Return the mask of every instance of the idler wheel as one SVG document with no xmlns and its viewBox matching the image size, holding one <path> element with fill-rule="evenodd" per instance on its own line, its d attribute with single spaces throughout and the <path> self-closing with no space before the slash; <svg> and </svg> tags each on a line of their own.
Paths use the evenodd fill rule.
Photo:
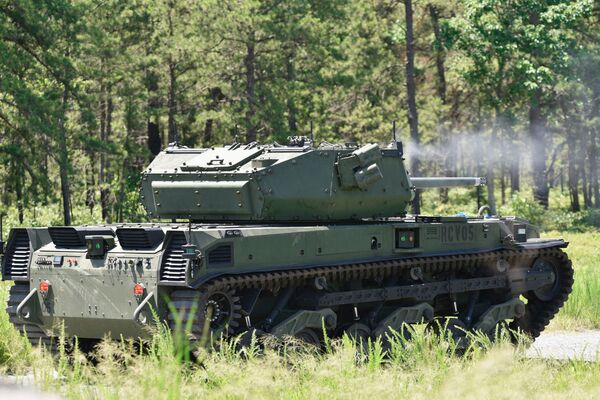
<svg viewBox="0 0 600 400">
<path fill-rule="evenodd" d="M 548 284 L 533 291 L 534 295 L 540 300 L 546 302 L 550 301 L 560 294 L 562 286 L 560 280 L 560 276 L 557 265 L 553 260 L 546 258 L 538 258 L 534 263 L 531 269 L 532 271 L 548 273 L 552 273 L 554 276 L 553 282 Z"/>
</svg>

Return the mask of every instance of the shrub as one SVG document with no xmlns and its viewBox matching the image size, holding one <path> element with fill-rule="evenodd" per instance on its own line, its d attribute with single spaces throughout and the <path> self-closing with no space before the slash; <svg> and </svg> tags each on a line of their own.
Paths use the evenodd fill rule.
<svg viewBox="0 0 600 400">
<path fill-rule="evenodd" d="M 520 193 L 517 192 L 513 195 L 508 203 L 504 206 L 500 207 L 499 212 L 502 215 L 513 215 L 527 220 L 536 225 L 543 225 L 543 223 L 546 212 L 543 207 L 536 202 L 525 197 Z"/>
</svg>

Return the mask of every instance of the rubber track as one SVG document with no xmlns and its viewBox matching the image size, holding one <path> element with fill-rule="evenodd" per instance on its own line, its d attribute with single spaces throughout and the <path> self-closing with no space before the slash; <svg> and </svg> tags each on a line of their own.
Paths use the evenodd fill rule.
<svg viewBox="0 0 600 400">
<path fill-rule="evenodd" d="M 523 295 L 527 299 L 526 312 L 524 316 L 520 318 L 516 318 L 509 326 L 513 329 L 519 329 L 528 334 L 533 338 L 537 338 L 558 312 L 567 300 L 572 291 L 574 272 L 572 267 L 572 263 L 566 254 L 561 249 L 547 249 L 555 251 L 547 252 L 550 254 L 542 254 L 542 256 L 555 259 L 559 262 L 558 269 L 558 278 L 561 285 L 561 291 L 551 301 L 545 302 L 537 299 L 533 293 L 529 292 Z"/>
<path fill-rule="evenodd" d="M 566 254 L 559 248 L 548 248 L 546 249 L 527 249 L 505 250 L 474 254 L 445 256 L 417 257 L 379 262 L 351 264 L 323 267 L 316 267 L 286 271 L 243 274 L 216 278 L 204 284 L 197 290 L 185 289 L 172 292 L 173 303 L 183 321 L 183 327 L 190 318 L 194 318 L 191 334 L 192 338 L 200 338 L 202 333 L 204 304 L 210 295 L 218 291 L 227 291 L 232 289 L 259 288 L 274 290 L 289 287 L 299 287 L 307 285 L 315 277 L 324 277 L 331 282 L 341 282 L 362 279 L 381 279 L 402 273 L 414 267 L 418 267 L 429 273 L 464 270 L 489 265 L 493 266 L 498 259 L 507 260 L 511 268 L 529 268 L 537 257 L 553 258 L 559 261 L 560 281 L 563 286 L 559 295 L 550 302 L 542 302 L 527 293 L 526 317 L 514 321 L 512 328 L 519 328 L 535 338 L 542 332 L 567 299 L 573 285 L 573 271 L 571 263 Z M 175 329 L 175 317 L 170 312 L 168 320 L 171 329 Z M 195 315 L 191 315 L 193 304 L 197 304 Z"/>
<path fill-rule="evenodd" d="M 34 346 L 41 345 L 53 353 L 57 352 L 56 338 L 46 335 L 44 331 L 34 324 L 26 323 L 17 317 L 16 312 L 18 306 L 25 298 L 29 293 L 29 283 L 15 282 L 9 292 L 8 304 L 6 311 L 13 326 L 24 336 L 26 336 L 30 343 Z"/>
</svg>

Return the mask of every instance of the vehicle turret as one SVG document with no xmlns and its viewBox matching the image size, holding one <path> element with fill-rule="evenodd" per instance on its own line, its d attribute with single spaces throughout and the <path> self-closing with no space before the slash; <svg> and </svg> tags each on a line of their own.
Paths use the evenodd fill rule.
<svg viewBox="0 0 600 400">
<path fill-rule="evenodd" d="M 404 216 L 408 205 L 413 197 L 415 188 L 439 186 L 477 185 L 482 183 L 480 178 L 416 178 L 411 181 L 405 167 L 400 143 L 384 149 L 374 143 L 359 147 L 355 145 L 322 145 L 314 148 L 309 141 L 297 141 L 291 146 L 249 144 L 245 145 L 237 144 L 207 149 L 191 149 L 173 146 L 160 153 L 142 175 L 141 201 L 152 218 L 187 219 L 202 221 L 339 221 Z"/>
</svg>

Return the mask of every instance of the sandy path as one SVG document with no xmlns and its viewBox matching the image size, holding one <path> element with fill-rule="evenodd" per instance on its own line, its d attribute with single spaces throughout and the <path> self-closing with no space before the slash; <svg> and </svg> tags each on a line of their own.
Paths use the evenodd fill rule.
<svg viewBox="0 0 600 400">
<path fill-rule="evenodd" d="M 533 358 L 568 359 L 577 359 L 589 361 L 600 361 L 600 330 L 587 330 L 585 331 L 566 331 L 544 332 L 527 351 L 527 356 Z"/>
</svg>

